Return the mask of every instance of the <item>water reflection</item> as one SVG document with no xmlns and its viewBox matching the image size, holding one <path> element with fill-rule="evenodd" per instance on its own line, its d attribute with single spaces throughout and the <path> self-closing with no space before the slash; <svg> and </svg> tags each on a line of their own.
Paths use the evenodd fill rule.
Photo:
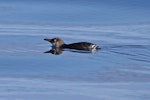
<svg viewBox="0 0 150 100">
<path fill-rule="evenodd" d="M 50 53 L 55 55 L 59 55 L 62 54 L 63 50 L 62 48 L 53 48 L 49 50 L 44 52 L 45 53 Z"/>
<path fill-rule="evenodd" d="M 59 55 L 63 53 L 63 51 L 67 51 L 77 53 L 95 53 L 100 49 L 87 50 L 81 50 L 71 49 L 67 49 L 59 48 L 51 47 L 53 48 L 49 50 L 44 52 L 45 53 L 50 53 L 55 55 Z"/>
</svg>

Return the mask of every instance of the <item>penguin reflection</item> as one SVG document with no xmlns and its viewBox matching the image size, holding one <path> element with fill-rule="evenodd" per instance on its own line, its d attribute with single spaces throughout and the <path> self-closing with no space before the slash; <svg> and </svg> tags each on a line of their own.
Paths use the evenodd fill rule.
<svg viewBox="0 0 150 100">
<path fill-rule="evenodd" d="M 50 53 L 55 55 L 59 55 L 63 53 L 63 51 L 66 51 L 78 53 L 96 53 L 98 51 L 96 50 L 91 51 L 79 50 L 68 49 L 58 48 L 52 47 L 52 49 L 44 52 L 45 53 Z"/>
<path fill-rule="evenodd" d="M 59 55 L 62 54 L 63 50 L 62 48 L 53 48 L 50 50 L 43 53 L 50 53 L 55 55 Z"/>
</svg>

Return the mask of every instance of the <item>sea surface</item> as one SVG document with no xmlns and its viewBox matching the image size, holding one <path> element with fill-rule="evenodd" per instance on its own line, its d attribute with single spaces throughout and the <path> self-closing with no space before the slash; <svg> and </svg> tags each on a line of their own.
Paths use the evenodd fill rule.
<svg viewBox="0 0 150 100">
<path fill-rule="evenodd" d="M 150 18 L 150 9 L 148 0 L 128 0 L 124 1 L 116 0 L 91 0 L 84 1 L 78 0 L 74 1 L 64 0 L 57 1 L 53 0 L 30 0 L 24 1 L 14 0 L 0 0 L 0 100 L 78 100 L 150 100 Z M 89 52 L 65 49 L 56 54 L 50 53 L 44 53 L 52 49 L 51 44 L 43 40 L 45 38 L 52 38 L 54 37 L 59 37 L 63 39 L 65 43 L 70 43 L 82 41 L 91 42 L 97 44 L 101 49 L 95 52 Z"/>
</svg>

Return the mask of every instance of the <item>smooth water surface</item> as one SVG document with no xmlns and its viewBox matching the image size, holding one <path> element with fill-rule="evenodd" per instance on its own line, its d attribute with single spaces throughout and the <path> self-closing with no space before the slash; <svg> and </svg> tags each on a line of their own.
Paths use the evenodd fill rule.
<svg viewBox="0 0 150 100">
<path fill-rule="evenodd" d="M 17 0 L 0 0 L 0 22 L 23 23 L 34 23 L 38 24 L 41 23 L 45 23 L 50 24 L 48 23 L 55 24 L 109 24 L 128 23 L 129 23 L 150 22 L 150 5 L 149 7 L 150 1 L 148 0 L 98 0 L 49 0 L 27 0 L 23 1 Z"/>
<path fill-rule="evenodd" d="M 145 0 L 142 2 L 139 0 L 135 2 L 124 1 L 116 2 L 118 0 L 110 0 L 109 2 L 106 0 L 90 2 L 89 0 L 82 2 L 80 0 L 64 3 L 65 0 L 58 2 L 52 0 L 49 2 L 46 0 L 44 2 L 26 1 L 22 1 L 14 0 L 14 2 L 7 0 L 1 0 L 0 7 L 0 81 L 0 99 L 5 100 L 51 100 L 49 99 L 58 100 L 150 100 L 150 38 L 149 7 Z M 64 50 L 58 56 L 50 53 L 43 53 L 51 49 L 51 44 L 43 40 L 45 38 L 52 38 L 54 37 L 60 37 L 67 43 L 83 41 L 95 43 L 101 47 L 101 50 L 93 53 L 81 52 L 73 50 Z M 27 5 L 31 3 L 32 5 Z"/>
</svg>

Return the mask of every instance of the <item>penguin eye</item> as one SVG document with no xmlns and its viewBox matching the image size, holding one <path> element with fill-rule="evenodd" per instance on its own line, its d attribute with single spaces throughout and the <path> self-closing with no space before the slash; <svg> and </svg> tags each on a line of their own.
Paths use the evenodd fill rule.
<svg viewBox="0 0 150 100">
<path fill-rule="evenodd" d="M 58 40 L 55 38 L 54 41 L 55 42 Z"/>
</svg>

